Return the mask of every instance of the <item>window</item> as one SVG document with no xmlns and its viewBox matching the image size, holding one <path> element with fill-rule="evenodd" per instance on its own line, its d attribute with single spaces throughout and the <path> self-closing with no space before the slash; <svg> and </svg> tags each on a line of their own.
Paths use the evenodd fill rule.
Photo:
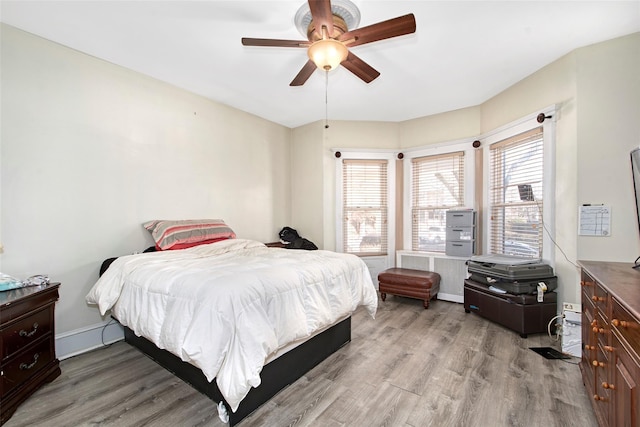
<svg viewBox="0 0 640 427">
<path fill-rule="evenodd" d="M 388 167 L 389 161 L 385 159 L 342 159 L 342 248 L 344 252 L 362 255 L 388 255 L 388 226 L 389 212 Z"/>
<path fill-rule="evenodd" d="M 490 253 L 522 256 L 536 258 L 542 257 L 543 246 L 544 178 L 544 147 L 543 126 L 532 129 L 491 144 L 489 150 L 489 203 L 490 219 L 489 223 Z"/>
<path fill-rule="evenodd" d="M 422 251 L 445 252 L 446 218 L 446 210 L 453 208 L 465 206 L 464 176 L 465 168 L 465 157 L 463 151 L 449 153 L 413 158 L 411 166 L 412 197 L 411 212 L 411 242 L 412 250 Z"/>
</svg>

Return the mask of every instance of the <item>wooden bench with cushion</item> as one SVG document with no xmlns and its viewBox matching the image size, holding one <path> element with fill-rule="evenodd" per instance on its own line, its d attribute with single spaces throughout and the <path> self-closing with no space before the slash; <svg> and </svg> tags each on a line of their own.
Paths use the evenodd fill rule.
<svg viewBox="0 0 640 427">
<path fill-rule="evenodd" d="M 419 299 L 424 300 L 423 305 L 426 310 L 429 306 L 429 301 L 436 296 L 439 290 L 440 280 L 440 276 L 438 273 L 427 271 L 402 268 L 390 268 L 378 274 L 379 288 L 382 301 L 385 301 L 388 294 Z"/>
</svg>

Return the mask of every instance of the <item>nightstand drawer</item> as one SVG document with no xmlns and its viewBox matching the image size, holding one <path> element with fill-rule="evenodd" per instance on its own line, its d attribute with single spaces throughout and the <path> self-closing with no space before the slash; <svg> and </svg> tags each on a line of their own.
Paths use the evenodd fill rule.
<svg viewBox="0 0 640 427">
<path fill-rule="evenodd" d="M 23 319 L 9 325 L 0 330 L 0 349 L 1 361 L 6 359 L 24 347 L 32 343 L 36 342 L 39 338 L 52 331 L 52 315 L 53 317 L 52 307 L 47 307 L 34 313 Z"/>
<path fill-rule="evenodd" d="M 51 341 L 51 336 L 43 337 L 39 343 L 9 360 L 7 363 L 3 363 L 1 369 L 2 373 L 0 385 L 0 398 L 9 393 L 13 388 L 19 386 L 30 377 L 38 372 L 39 370 L 47 365 L 54 359 L 53 348 Z"/>
<path fill-rule="evenodd" d="M 0 425 L 4 424 L 13 414 L 17 407 L 45 383 L 53 381 L 60 373 L 59 363 L 55 353 L 55 329 L 54 312 L 58 294 L 59 283 L 51 283 L 38 286 L 31 286 L 0 292 Z"/>
</svg>

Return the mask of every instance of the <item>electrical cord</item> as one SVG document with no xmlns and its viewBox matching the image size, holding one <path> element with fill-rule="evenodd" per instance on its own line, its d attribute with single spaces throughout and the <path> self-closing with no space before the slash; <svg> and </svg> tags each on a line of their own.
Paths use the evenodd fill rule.
<svg viewBox="0 0 640 427">
<path fill-rule="evenodd" d="M 551 332 L 551 326 L 554 321 L 559 318 L 564 318 L 564 315 L 557 315 L 551 319 L 548 324 L 547 328 L 548 334 L 550 339 L 553 339 Z M 571 359 L 559 359 L 566 363 L 573 365 L 577 365 L 580 363 L 580 359 L 576 362 L 571 361 Z M 572 355 L 564 352 L 560 352 L 564 355 L 569 356 L 573 358 L 577 357 Z M 560 335 L 557 331 L 555 341 L 557 342 L 559 339 Z"/>
<path fill-rule="evenodd" d="M 103 347 L 109 347 L 114 343 L 106 344 L 104 338 L 105 329 L 113 323 L 115 323 L 115 321 L 114 319 L 110 319 L 108 323 L 102 328 L 101 335 L 101 340 Z"/>
<path fill-rule="evenodd" d="M 579 365 L 580 361 L 579 359 L 577 362 L 570 361 L 573 359 L 559 359 L 566 363 L 570 364 L 571 365 Z M 575 358 L 575 356 L 569 355 L 570 356 L 573 358 Z M 562 353 L 565 354 L 567 353 Z"/>
<path fill-rule="evenodd" d="M 534 200 L 540 214 L 541 221 L 543 228 L 547 235 L 554 245 L 562 254 L 566 260 L 568 262 L 578 269 L 581 269 L 577 264 L 570 260 L 566 254 L 563 250 L 558 244 L 553 237 L 547 227 L 544 220 L 544 216 L 538 200 Z M 550 339 L 553 339 L 551 333 L 551 325 L 553 321 L 559 318 L 564 318 L 564 315 L 557 315 L 551 319 L 549 323 L 547 328 Z M 579 359 L 577 362 L 569 361 L 572 359 L 559 359 L 564 362 L 573 365 L 579 365 L 580 361 Z M 557 342 L 560 337 L 556 330 L 556 336 L 555 341 Z M 562 352 L 562 353 L 571 357 L 575 357 L 575 356 Z"/>
<path fill-rule="evenodd" d="M 577 264 L 570 260 L 562 248 L 558 244 L 553 237 L 547 227 L 544 220 L 544 216 L 540 205 L 538 200 L 534 200 L 538 209 L 540 216 L 543 229 L 546 233 L 549 238 L 554 245 L 562 254 L 566 260 L 568 262 L 574 266 L 575 268 L 580 269 L 580 268 Z"/>
<path fill-rule="evenodd" d="M 543 220 L 542 222 L 543 228 L 554 245 L 561 252 L 565 259 L 577 269 L 581 269 L 580 268 L 577 264 L 570 260 L 566 254 L 563 250 L 557 243 L 551 235 L 551 234 L 547 228 Z"/>
<path fill-rule="evenodd" d="M 565 316 L 561 315 L 555 315 L 549 322 L 547 328 L 548 334 L 550 339 L 553 339 L 551 332 L 551 326 L 555 319 L 562 318 Z M 556 336 L 555 341 L 558 341 L 559 339 L 559 335 L 556 330 Z"/>
</svg>

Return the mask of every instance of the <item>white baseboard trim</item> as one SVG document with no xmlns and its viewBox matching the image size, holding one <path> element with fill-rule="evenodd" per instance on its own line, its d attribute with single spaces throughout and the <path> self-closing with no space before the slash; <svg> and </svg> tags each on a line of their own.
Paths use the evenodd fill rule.
<svg viewBox="0 0 640 427">
<path fill-rule="evenodd" d="M 58 359 L 61 360 L 87 352 L 124 339 L 124 333 L 122 325 L 111 319 L 98 324 L 56 335 L 55 339 L 56 345 L 56 354 Z"/>
<path fill-rule="evenodd" d="M 438 291 L 437 298 L 438 300 L 442 300 L 459 303 L 464 303 L 464 296 L 439 292 Z"/>
</svg>

